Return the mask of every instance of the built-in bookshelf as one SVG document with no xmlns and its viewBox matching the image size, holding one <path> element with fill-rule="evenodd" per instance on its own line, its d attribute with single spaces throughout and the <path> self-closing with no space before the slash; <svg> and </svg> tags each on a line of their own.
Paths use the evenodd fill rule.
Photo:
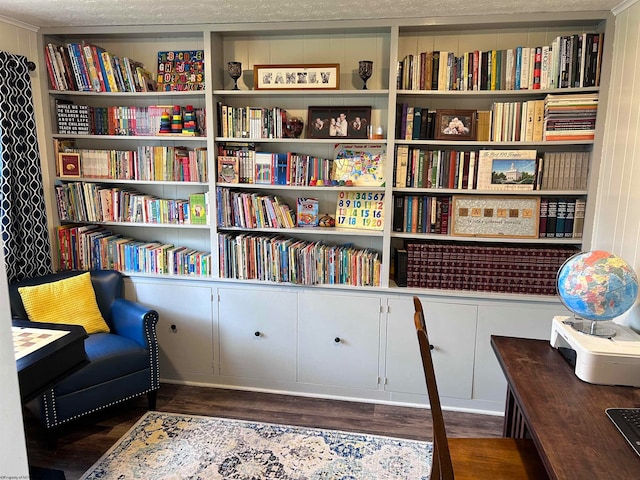
<svg viewBox="0 0 640 480">
<path fill-rule="evenodd" d="M 597 106 L 605 58 L 604 16 L 584 13 L 551 19 L 543 15 L 523 21 L 505 16 L 492 19 L 442 19 L 432 25 L 417 21 L 335 22 L 326 27 L 291 24 L 251 29 L 226 25 L 146 31 L 102 29 L 53 30 L 42 35 L 48 78 L 57 199 L 62 227 L 68 222 L 100 223 L 133 242 L 150 242 L 211 255 L 207 277 L 242 280 L 245 276 L 229 274 L 224 245 L 257 235 L 332 249 L 347 245 L 360 255 L 376 257 L 376 287 L 394 287 L 395 252 L 415 241 L 488 246 L 496 243 L 527 246 L 583 248 L 593 186 L 590 175 L 599 164 L 593 146 L 597 139 Z M 535 199 L 536 238 L 513 235 L 457 235 L 452 229 L 455 197 L 512 199 L 518 197 Z M 337 216 L 340 192 L 346 190 L 379 194 L 383 206 L 381 229 L 335 226 L 297 227 L 294 209 L 299 198 L 317 199 L 319 216 Z M 339 64 L 339 89 L 257 89 L 255 65 L 314 65 Z M 336 149 L 347 144 L 383 149 L 382 182 L 360 186 L 332 184 Z M 365 109 L 373 135 L 355 138 L 318 137 L 309 130 L 309 112 L 319 109 Z M 64 217 L 81 209 L 68 194 L 81 184 L 84 195 L 154 199 L 161 207 L 165 221 L 147 221 L 154 216 L 120 215 L 116 222 L 102 211 L 114 212 L 92 198 L 95 216 Z M 531 186 L 489 188 L 481 158 L 489 151 L 519 154 L 534 151 Z M 436 133 L 447 114 L 471 112 L 472 136 L 463 139 Z M 177 105 L 183 118 L 188 108 L 198 122 L 192 132 L 159 131 L 162 116 L 172 115 Z M 58 153 L 79 153 L 81 174 L 69 176 L 59 169 Z M 205 195 L 206 221 L 194 225 L 189 221 L 191 197 Z M 293 218 L 263 222 L 267 204 L 279 203 Z M 373 74 L 364 90 L 357 68 L 362 59 L 373 61 Z M 87 82 L 78 66 L 92 54 L 97 77 Z M 229 62 L 241 62 L 242 70 L 237 91 L 226 67 Z M 577 124 L 563 116 L 567 107 L 588 109 Z M 185 68 L 192 77 L 169 75 L 173 68 Z M 232 219 L 240 210 L 249 221 Z M 287 121 L 293 119 L 295 128 L 287 130 Z M 317 284 L 341 284 L 320 279 Z M 161 79 L 161 92 L 152 87 Z M 583 131 L 566 136 L 569 129 Z"/>
</svg>

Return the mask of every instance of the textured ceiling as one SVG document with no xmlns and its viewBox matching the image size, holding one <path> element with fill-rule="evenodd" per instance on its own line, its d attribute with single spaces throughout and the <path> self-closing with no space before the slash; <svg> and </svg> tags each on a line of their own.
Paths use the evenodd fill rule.
<svg viewBox="0 0 640 480">
<path fill-rule="evenodd" d="M 479 15 L 545 12 L 611 10 L 624 0 L 466 0 L 450 2 L 437 0 L 222 0 L 0 0 L 0 15 L 38 27 L 186 24 L 338 20 L 361 19 L 430 17 L 466 15 Z"/>
</svg>

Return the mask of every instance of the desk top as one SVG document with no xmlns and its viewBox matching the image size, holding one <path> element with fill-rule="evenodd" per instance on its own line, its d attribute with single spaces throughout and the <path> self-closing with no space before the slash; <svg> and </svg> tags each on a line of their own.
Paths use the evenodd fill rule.
<svg viewBox="0 0 640 480">
<path fill-rule="evenodd" d="M 640 407 L 640 388 L 593 385 L 580 380 L 558 351 L 550 346 L 549 341 L 492 336 L 491 343 L 515 398 L 523 414 L 539 453 L 552 479 L 640 479 L 640 459 L 604 413 L 607 407 Z"/>
</svg>

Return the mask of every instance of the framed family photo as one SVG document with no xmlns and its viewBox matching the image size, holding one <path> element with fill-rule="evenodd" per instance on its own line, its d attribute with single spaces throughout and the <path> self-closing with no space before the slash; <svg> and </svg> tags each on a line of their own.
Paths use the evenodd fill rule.
<svg viewBox="0 0 640 480">
<path fill-rule="evenodd" d="M 339 89 L 340 71 L 340 64 L 281 64 L 277 65 L 254 65 L 254 90 L 288 90 L 323 89 L 327 90 L 334 89 Z"/>
<path fill-rule="evenodd" d="M 339 107 L 315 107 L 310 106 L 308 109 L 307 132 L 307 138 L 358 138 L 363 139 L 368 138 L 368 128 L 371 123 L 371 106 Z"/>
<path fill-rule="evenodd" d="M 434 139 L 439 140 L 448 140 L 455 141 L 476 140 L 476 110 L 436 110 Z"/>
</svg>

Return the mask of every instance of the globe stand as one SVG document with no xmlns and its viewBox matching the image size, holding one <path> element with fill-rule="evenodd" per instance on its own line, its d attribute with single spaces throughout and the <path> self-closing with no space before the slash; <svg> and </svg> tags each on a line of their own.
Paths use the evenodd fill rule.
<svg viewBox="0 0 640 480">
<path fill-rule="evenodd" d="M 606 322 L 591 320 L 586 320 L 576 317 L 577 321 L 571 323 L 572 328 L 581 333 L 588 335 L 600 337 L 613 338 L 616 334 L 616 330 L 612 327 L 602 324 Z"/>
</svg>

